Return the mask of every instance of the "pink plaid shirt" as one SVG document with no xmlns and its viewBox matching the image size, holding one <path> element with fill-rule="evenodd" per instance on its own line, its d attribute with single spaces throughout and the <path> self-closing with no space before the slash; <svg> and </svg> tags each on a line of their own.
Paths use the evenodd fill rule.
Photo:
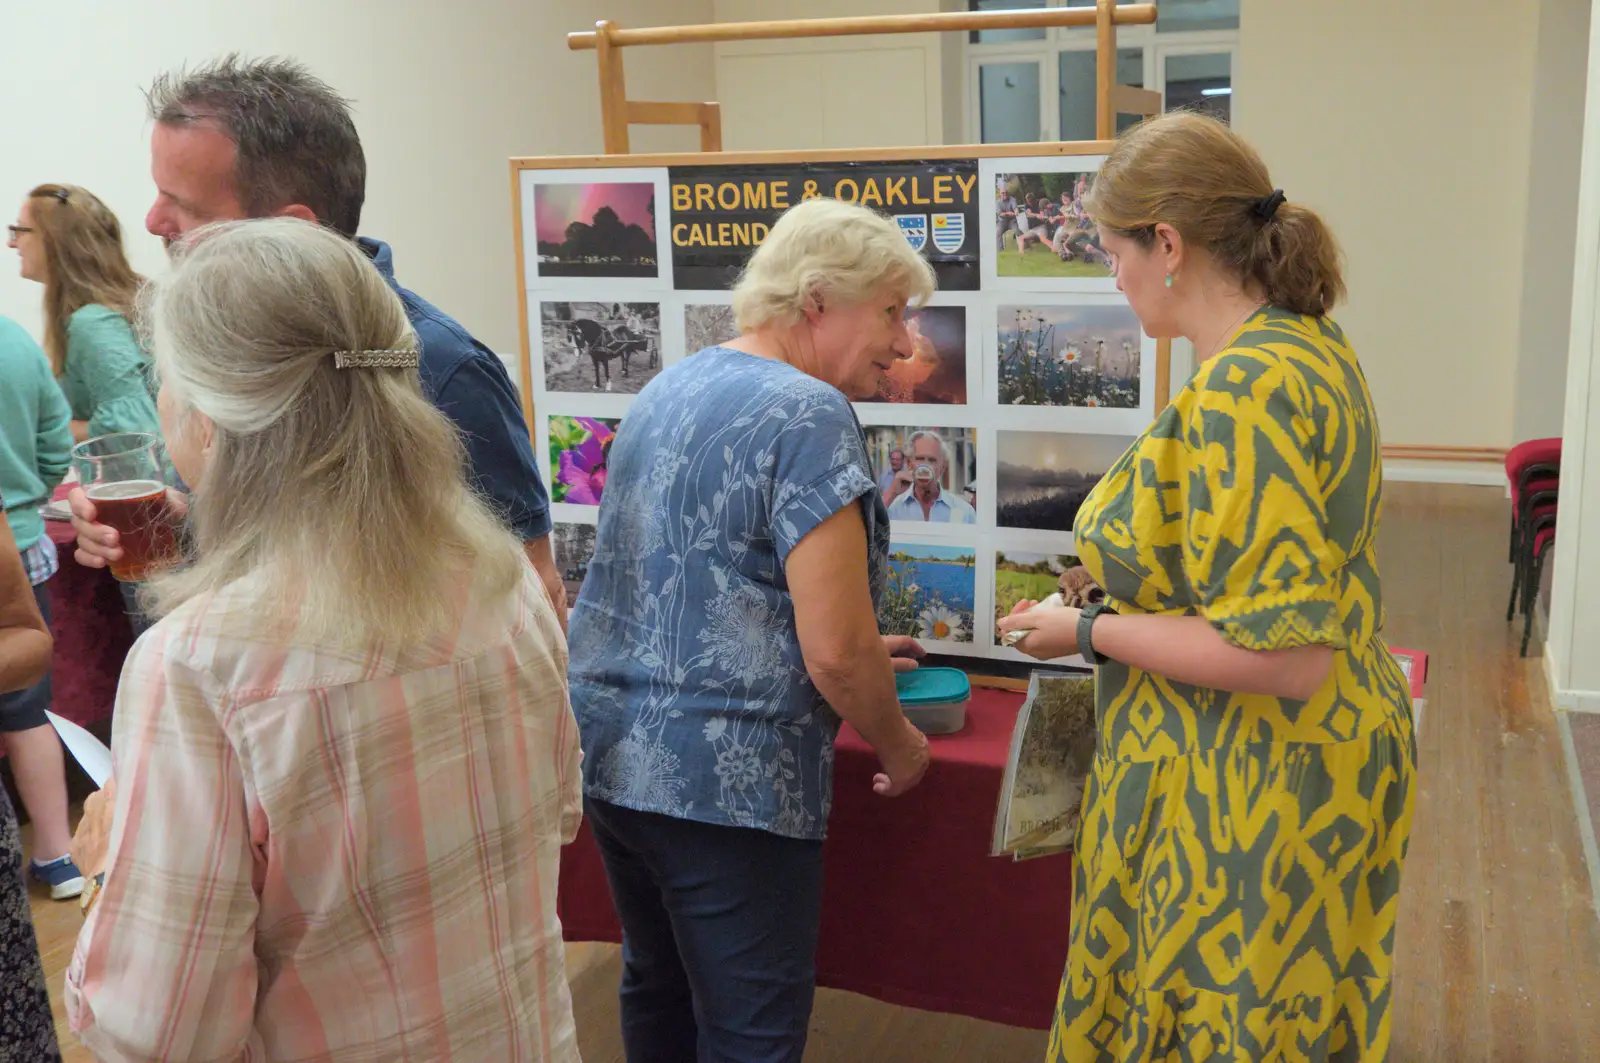
<svg viewBox="0 0 1600 1063">
<path fill-rule="evenodd" d="M 423 646 L 344 653 L 278 633 L 268 636 L 235 588 L 187 604 L 154 627 L 130 653 L 119 687 L 113 737 L 117 784 L 105 886 L 79 937 L 65 987 L 71 1027 L 101 1061 L 461 1061 L 578 1061 L 556 898 L 560 845 L 574 837 L 581 815 L 578 735 L 567 698 L 565 644 L 548 600 L 529 567 L 519 590 L 496 601 L 461 601 L 459 630 Z"/>
</svg>

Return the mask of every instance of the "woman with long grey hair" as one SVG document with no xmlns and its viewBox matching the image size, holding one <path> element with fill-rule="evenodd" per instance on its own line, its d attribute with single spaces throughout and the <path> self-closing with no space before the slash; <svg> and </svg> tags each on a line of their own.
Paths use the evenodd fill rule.
<svg viewBox="0 0 1600 1063">
<path fill-rule="evenodd" d="M 170 275 L 154 283 L 141 310 L 162 384 L 159 405 L 172 464 L 191 488 L 193 557 L 147 587 L 156 624 L 132 651 L 120 684 L 113 734 L 115 785 L 87 805 L 77 853 L 90 880 L 89 913 L 68 975 L 67 1008 L 74 1028 L 93 1051 L 111 1058 L 182 1060 L 578 1059 L 555 905 L 559 848 L 579 823 L 577 731 L 566 699 L 564 639 L 550 602 L 515 538 L 465 483 L 461 438 L 420 391 L 416 340 L 399 299 L 354 243 L 310 223 L 276 218 L 204 228 L 186 238 Z"/>
</svg>

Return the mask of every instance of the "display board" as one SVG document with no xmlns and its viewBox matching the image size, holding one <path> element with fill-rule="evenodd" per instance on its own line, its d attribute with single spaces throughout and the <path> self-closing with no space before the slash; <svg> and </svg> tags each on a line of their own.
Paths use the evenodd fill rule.
<svg viewBox="0 0 1600 1063">
<path fill-rule="evenodd" d="M 1075 560 L 1072 521 L 1086 494 L 1167 401 L 1167 346 L 1142 335 L 1081 204 L 1110 145 L 1094 142 L 893 150 L 516 159 L 512 161 L 524 399 L 531 433 L 551 488 L 556 558 L 575 597 L 592 550 L 610 440 L 626 418 L 631 400 L 658 374 L 702 349 L 735 337 L 730 290 L 740 268 L 784 210 L 808 197 L 831 196 L 867 205 L 891 217 L 937 272 L 940 288 L 926 306 L 908 313 L 917 355 L 897 365 L 876 397 L 856 404 L 879 486 L 891 504 L 893 543 L 890 586 L 879 617 L 885 632 L 915 635 L 935 654 L 1016 662 L 1031 660 L 998 642 L 995 621 L 1020 598 L 1044 598 Z"/>
</svg>

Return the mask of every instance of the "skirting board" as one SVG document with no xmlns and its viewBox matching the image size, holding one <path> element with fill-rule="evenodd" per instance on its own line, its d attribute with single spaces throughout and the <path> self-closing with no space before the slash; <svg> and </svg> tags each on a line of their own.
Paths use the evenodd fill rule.
<svg viewBox="0 0 1600 1063">
<path fill-rule="evenodd" d="M 1542 649 L 1546 679 L 1552 703 L 1559 709 L 1573 712 L 1600 713 L 1600 691 L 1588 690 L 1570 690 L 1562 688 L 1557 682 L 1558 662 L 1547 638 Z"/>
<path fill-rule="evenodd" d="M 1591 818 L 1589 805 L 1568 718 L 1564 713 L 1556 712 L 1557 724 L 1569 777 L 1569 785 L 1590 880 L 1590 904 L 1600 913 L 1600 847 L 1596 838 L 1596 825 Z"/>
<path fill-rule="evenodd" d="M 1384 459 L 1384 479 L 1393 481 L 1456 484 L 1506 487 L 1505 470 L 1501 464 L 1488 462 L 1451 462 L 1398 459 Z"/>
</svg>

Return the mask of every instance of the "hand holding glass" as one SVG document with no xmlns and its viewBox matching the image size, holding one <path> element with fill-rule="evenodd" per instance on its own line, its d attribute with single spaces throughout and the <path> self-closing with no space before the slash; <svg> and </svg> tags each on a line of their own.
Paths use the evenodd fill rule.
<svg viewBox="0 0 1600 1063">
<path fill-rule="evenodd" d="M 73 448 L 73 458 L 79 480 L 97 511 L 97 520 L 117 531 L 123 556 L 110 564 L 112 575 L 121 582 L 141 582 L 153 571 L 172 561 L 177 555 L 175 531 L 167 501 L 166 469 L 160 437 L 144 433 L 122 433 L 93 438 Z"/>
</svg>

